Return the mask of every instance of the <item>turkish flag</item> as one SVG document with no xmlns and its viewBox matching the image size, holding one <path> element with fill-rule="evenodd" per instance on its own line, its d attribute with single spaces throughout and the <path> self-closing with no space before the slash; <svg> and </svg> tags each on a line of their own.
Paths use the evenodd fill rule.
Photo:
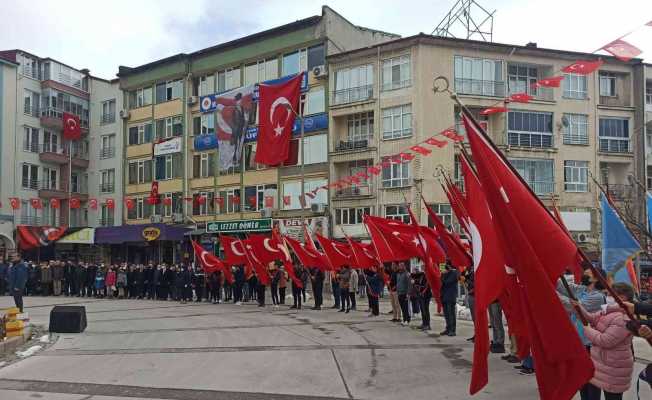
<svg viewBox="0 0 652 400">
<path fill-rule="evenodd" d="M 377 258 L 372 244 L 364 244 L 360 242 L 350 239 L 347 235 L 347 240 L 349 243 L 351 250 L 352 257 L 354 261 L 352 265 L 353 268 L 366 269 L 370 269 L 379 265 L 378 259 Z"/>
<path fill-rule="evenodd" d="M 422 155 L 426 156 L 431 154 L 432 152 L 432 150 L 426 148 L 419 145 L 415 145 L 415 146 L 410 147 L 410 149 Z"/>
<path fill-rule="evenodd" d="M 236 205 L 240 205 L 241 200 L 240 197 L 241 196 L 235 195 L 231 197 L 231 204 Z"/>
<path fill-rule="evenodd" d="M 296 276 L 289 251 L 283 242 L 278 239 L 274 233 L 271 238 L 265 235 L 255 234 L 251 234 L 247 240 L 253 252 L 261 263 L 265 265 L 278 260 L 282 261 L 289 276 L 297 287 L 303 287 L 303 282 Z"/>
<path fill-rule="evenodd" d="M 172 204 L 172 198 L 170 197 L 165 197 L 163 200 L 163 204 L 166 206 L 171 206 Z"/>
<path fill-rule="evenodd" d="M 568 268 L 578 265 L 578 251 L 576 245 L 494 144 L 470 114 L 462 109 L 462 116 L 481 184 L 491 211 L 492 219 L 505 255 L 506 264 L 515 270 L 526 294 L 524 308 L 540 395 L 545 400 L 572 398 L 579 388 L 593 377 L 594 368 L 591 360 L 557 295 L 555 285 L 560 275 Z"/>
<path fill-rule="evenodd" d="M 620 60 L 626 62 L 636 57 L 642 53 L 642 50 L 627 42 L 621 39 L 617 39 L 606 45 L 600 48 L 608 52 Z"/>
<path fill-rule="evenodd" d="M 354 260 L 352 259 L 352 255 L 348 245 L 330 240 L 318 234 L 315 234 L 317 240 L 322 248 L 332 270 L 338 270 L 345 266 L 350 266 Z"/>
<path fill-rule="evenodd" d="M 60 207 L 60 200 L 56 198 L 52 198 L 51 200 L 50 198 L 50 207 L 53 209 L 59 209 Z"/>
<path fill-rule="evenodd" d="M 69 203 L 69 207 L 72 209 L 76 209 L 80 208 L 81 203 L 79 198 L 70 198 Z"/>
<path fill-rule="evenodd" d="M 259 112 L 258 149 L 255 156 L 255 162 L 270 166 L 275 166 L 281 164 L 288 159 L 290 143 L 295 117 L 299 105 L 301 84 L 304 72 L 301 72 L 291 79 L 283 83 L 274 85 L 259 83 L 259 102 L 260 108 Z"/>
<path fill-rule="evenodd" d="M 441 240 L 447 256 L 451 262 L 457 269 L 462 270 L 466 267 L 473 265 L 471 257 L 466 250 L 464 246 L 461 242 L 458 236 L 449 231 L 439 217 L 428 205 L 423 197 L 422 197 L 431 221 L 435 224 L 435 229 Z"/>
<path fill-rule="evenodd" d="M 591 73 L 598 69 L 604 62 L 599 59 L 595 61 L 579 60 L 563 68 L 562 67 L 562 72 L 567 73 L 575 73 L 581 75 L 586 75 Z"/>
<path fill-rule="evenodd" d="M 19 199 L 14 197 L 15 198 L 10 198 L 10 204 L 12 209 L 15 210 L 20 209 L 20 207 L 21 203 Z"/>
<path fill-rule="evenodd" d="M 415 155 L 411 153 L 405 152 L 401 152 L 399 155 L 400 159 L 404 161 L 410 161 L 414 159 L 415 157 Z"/>
<path fill-rule="evenodd" d="M 514 93 L 509 97 L 509 101 L 511 102 L 524 103 L 529 103 L 534 97 L 526 93 Z"/>
<path fill-rule="evenodd" d="M 419 242 L 413 227 L 398 221 L 368 215 L 364 215 L 363 220 L 367 227 L 379 261 L 384 262 L 404 261 L 414 257 L 418 257 L 422 254 L 419 248 Z"/>
<path fill-rule="evenodd" d="M 555 77 L 550 77 L 541 79 L 537 81 L 534 85 L 538 87 L 560 87 L 561 83 L 561 82 L 564 78 L 564 76 L 553 76 Z"/>
<path fill-rule="evenodd" d="M 247 261 L 242 242 L 238 239 L 228 236 L 220 235 L 220 241 L 224 250 L 225 256 L 225 262 L 230 265 L 238 265 L 245 264 Z"/>
<path fill-rule="evenodd" d="M 441 136 L 442 135 L 456 142 L 461 142 L 465 138 L 461 135 L 457 134 L 457 132 L 452 128 L 448 128 L 441 132 Z"/>
<path fill-rule="evenodd" d="M 63 135 L 64 139 L 71 140 L 77 140 L 81 139 L 81 131 L 80 120 L 78 116 L 70 113 L 63 112 Z"/>
<path fill-rule="evenodd" d="M 440 148 L 441 148 L 445 147 L 448 143 L 448 142 L 436 139 L 435 137 L 431 137 L 424 142 L 428 144 Z"/>
<path fill-rule="evenodd" d="M 128 210 L 132 210 L 133 209 L 135 205 L 135 201 L 133 199 L 129 198 L 125 199 L 125 205 Z"/>
<path fill-rule="evenodd" d="M 210 253 L 200 245 L 194 241 L 191 241 L 196 257 L 199 261 L 203 268 L 206 274 L 210 274 L 216 271 L 222 271 L 226 280 L 232 284 L 235 280 L 230 267 L 225 265 L 220 259 L 213 254 Z"/>
<path fill-rule="evenodd" d="M 443 184 L 442 186 L 451 206 L 452 209 L 457 218 L 458 221 L 467 234 L 471 234 L 470 233 L 468 222 L 469 215 L 466 209 L 466 198 L 464 194 L 460 191 L 458 187 L 451 182 L 447 180 L 445 187 Z"/>
<path fill-rule="evenodd" d="M 505 261 L 502 251 L 502 245 L 499 241 L 488 205 L 480 183 L 477 177 L 464 156 L 461 156 L 461 163 L 467 192 L 470 233 L 473 249 L 473 258 L 475 298 L 475 336 L 472 374 L 470 388 L 470 394 L 474 394 L 484 387 L 488 382 L 488 369 L 487 358 L 489 351 L 488 320 L 487 315 L 489 305 L 497 299 L 503 291 L 505 280 Z"/>
<path fill-rule="evenodd" d="M 498 107 L 489 107 L 485 109 L 480 112 L 481 115 L 490 115 L 494 114 L 507 112 L 507 108 L 506 107 L 502 107 L 496 106 Z"/>
<path fill-rule="evenodd" d="M 97 210 L 98 206 L 98 201 L 96 200 L 98 199 L 92 198 L 90 199 L 89 200 L 89 208 L 92 210 Z"/>
<path fill-rule="evenodd" d="M 160 199 L 159 194 L 159 183 L 156 181 L 152 181 L 149 200 L 149 204 L 150 204 L 154 205 L 159 203 Z"/>
<path fill-rule="evenodd" d="M 257 203 L 257 196 L 253 195 L 255 196 L 250 196 L 248 197 L 248 201 L 249 205 L 253 208 L 255 208 Z"/>
<path fill-rule="evenodd" d="M 376 166 L 372 166 L 367 168 L 367 172 L 371 173 L 372 174 L 377 176 L 378 175 L 382 172 L 382 169 Z"/>
<path fill-rule="evenodd" d="M 322 270 L 326 270 L 326 263 L 323 258 L 323 254 L 320 253 L 315 250 L 309 249 L 307 245 L 287 236 L 284 236 L 284 240 L 292 250 L 299 260 L 300 263 L 305 267 L 311 267 L 318 268 Z"/>
<path fill-rule="evenodd" d="M 109 198 L 108 200 L 107 198 L 105 205 L 106 203 L 107 208 L 112 210 L 113 209 L 115 208 L 115 201 L 113 199 Z"/>
<path fill-rule="evenodd" d="M 220 196 L 216 197 L 215 197 L 214 201 L 222 207 L 224 206 L 224 198 Z"/>
<path fill-rule="evenodd" d="M 285 206 L 289 206 L 291 203 L 291 196 L 289 195 L 284 195 L 283 198 L 283 202 Z"/>
<path fill-rule="evenodd" d="M 274 205 L 274 197 L 272 196 L 265 196 L 264 200 L 264 204 L 266 208 L 272 208 Z"/>
<path fill-rule="evenodd" d="M 195 197 L 196 202 L 198 205 L 202 205 L 206 203 L 206 197 L 202 195 L 199 195 Z"/>
<path fill-rule="evenodd" d="M 261 254 L 257 254 L 257 253 L 254 249 L 255 245 L 251 243 L 251 238 L 243 241 L 244 245 L 245 253 L 247 260 L 248 265 L 255 271 L 259 283 L 265 286 L 269 286 L 271 283 L 271 279 L 268 272 L 267 263 L 260 258 Z"/>
<path fill-rule="evenodd" d="M 30 200 L 31 204 L 34 209 L 42 209 L 42 203 L 41 199 L 35 198 L 31 199 Z"/>
</svg>

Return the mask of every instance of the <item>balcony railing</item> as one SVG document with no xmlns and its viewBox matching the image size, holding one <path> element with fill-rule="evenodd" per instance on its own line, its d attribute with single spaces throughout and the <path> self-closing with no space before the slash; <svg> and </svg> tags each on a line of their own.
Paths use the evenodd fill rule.
<svg viewBox="0 0 652 400">
<path fill-rule="evenodd" d="M 115 112 L 111 112 L 113 113 L 102 114 L 101 119 L 101 124 L 115 123 Z"/>
<path fill-rule="evenodd" d="M 336 198 L 348 197 L 369 196 L 373 195 L 373 186 L 370 184 L 365 184 L 361 185 L 356 185 L 344 188 L 338 189 L 336 190 L 335 195 Z"/>
<path fill-rule="evenodd" d="M 113 158 L 115 155 L 115 147 L 105 147 L 100 149 L 100 158 L 102 159 Z"/>
<path fill-rule="evenodd" d="M 50 107 L 46 107 L 41 109 L 41 117 L 44 117 L 58 119 L 62 119 L 64 111 L 58 108 Z M 80 116 L 80 126 L 83 128 L 88 129 L 89 125 L 88 119 L 83 118 Z"/>
<path fill-rule="evenodd" d="M 599 151 L 609 153 L 624 153 L 622 154 L 630 153 L 630 143 L 629 139 L 613 139 L 599 138 Z"/>
<path fill-rule="evenodd" d="M 455 90 L 460 94 L 464 94 L 484 96 L 501 97 L 505 95 L 505 81 L 477 80 L 478 79 L 455 78 Z"/>
<path fill-rule="evenodd" d="M 549 195 L 554 193 L 555 186 L 554 182 L 546 181 L 526 181 L 535 194 L 540 195 Z"/>
<path fill-rule="evenodd" d="M 114 218 L 115 217 L 102 217 L 104 218 L 100 218 L 100 226 L 106 227 L 109 226 L 114 226 L 115 223 Z"/>
<path fill-rule="evenodd" d="M 110 193 L 114 192 L 115 184 L 113 183 L 100 183 L 99 188 L 100 192 L 105 193 Z"/>
<path fill-rule="evenodd" d="M 31 179 L 23 177 L 22 180 L 22 187 L 28 189 L 38 190 L 39 186 L 39 181 L 36 179 Z"/>
<path fill-rule="evenodd" d="M 73 148 L 72 151 L 72 158 L 75 158 L 85 160 L 89 160 L 89 155 L 88 151 L 78 148 Z"/>
<path fill-rule="evenodd" d="M 554 93 L 553 88 L 539 87 L 539 88 L 532 86 L 527 88 L 524 90 L 518 90 L 523 88 L 516 87 L 514 88 L 510 87 L 508 93 L 510 95 L 518 93 L 522 93 L 524 92 L 538 100 L 553 101 L 554 99 Z"/>
<path fill-rule="evenodd" d="M 631 105 L 629 97 L 613 96 L 599 96 L 599 105 L 609 106 L 622 107 L 628 107 Z"/>
<path fill-rule="evenodd" d="M 25 104 L 24 107 L 24 114 L 33 116 L 34 117 L 40 117 L 40 109 L 39 107 L 35 105 Z"/>
<path fill-rule="evenodd" d="M 38 189 L 41 190 L 60 191 L 56 181 L 53 181 L 43 180 L 41 181 L 37 181 Z"/>
<path fill-rule="evenodd" d="M 337 105 L 366 100 L 373 97 L 373 85 L 366 85 L 357 87 L 337 90 L 332 93 L 332 105 Z"/>
<path fill-rule="evenodd" d="M 364 149 L 373 146 L 374 142 L 373 137 L 373 133 L 365 137 L 350 137 L 345 140 L 341 140 L 335 144 L 335 151 L 347 151 L 360 149 Z"/>
<path fill-rule="evenodd" d="M 613 200 L 624 200 L 632 197 L 633 192 L 634 188 L 633 185 L 625 184 L 611 184 L 607 185 L 603 185 L 609 195 Z"/>
<path fill-rule="evenodd" d="M 29 143 L 24 142 L 23 145 L 23 150 L 35 153 L 38 153 L 39 151 L 39 145 L 37 142 L 33 142 Z"/>
<path fill-rule="evenodd" d="M 41 225 L 41 223 L 42 219 L 37 216 L 23 215 L 19 217 L 20 224 L 25 225 L 37 226 Z"/>
<path fill-rule="evenodd" d="M 45 142 L 40 144 L 39 145 L 39 152 L 42 153 L 47 153 L 62 154 L 67 156 L 67 151 L 61 146 L 57 144 L 49 143 Z"/>
<path fill-rule="evenodd" d="M 72 193 L 83 194 L 88 194 L 88 187 L 86 183 L 76 184 L 75 185 L 74 181 L 71 187 L 72 190 L 71 191 Z"/>
</svg>

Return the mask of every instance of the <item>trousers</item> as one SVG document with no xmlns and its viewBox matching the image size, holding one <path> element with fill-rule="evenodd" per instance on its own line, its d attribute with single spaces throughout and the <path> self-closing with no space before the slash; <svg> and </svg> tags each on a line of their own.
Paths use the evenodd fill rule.
<svg viewBox="0 0 652 400">
<path fill-rule="evenodd" d="M 398 296 L 396 291 L 390 291 L 390 297 L 392 309 L 393 317 L 394 320 L 400 320 L 400 307 L 398 299 Z"/>
<path fill-rule="evenodd" d="M 444 302 L 443 305 L 443 311 L 446 323 L 446 333 L 456 333 L 456 313 L 455 309 L 456 303 L 454 302 Z"/>
<path fill-rule="evenodd" d="M 23 290 L 21 289 L 12 289 L 12 292 L 14 300 L 16 306 L 20 311 L 22 314 L 23 310 Z"/>
<path fill-rule="evenodd" d="M 502 317 L 502 309 L 499 303 L 496 302 L 489 305 L 489 313 L 490 321 L 492 328 L 493 344 L 504 345 L 505 338 L 505 334 Z"/>
<path fill-rule="evenodd" d="M 421 312 L 422 324 L 425 327 L 430 327 L 430 313 L 429 308 L 431 297 L 429 296 L 421 296 L 420 298 L 419 296 Z"/>
<path fill-rule="evenodd" d="M 408 323 L 410 322 L 410 318 L 409 309 L 408 311 L 409 304 L 407 296 L 407 294 L 399 294 L 398 297 L 398 301 L 400 305 L 401 311 L 403 317 L 403 321 Z"/>
</svg>

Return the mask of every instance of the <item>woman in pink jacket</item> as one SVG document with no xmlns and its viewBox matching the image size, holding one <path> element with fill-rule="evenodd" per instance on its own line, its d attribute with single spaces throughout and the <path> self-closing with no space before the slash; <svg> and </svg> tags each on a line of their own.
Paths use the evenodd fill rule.
<svg viewBox="0 0 652 400">
<path fill-rule="evenodd" d="M 629 319 L 620 307 L 606 307 L 601 311 L 589 314 L 582 308 L 583 313 L 591 326 L 585 327 L 585 335 L 592 345 L 591 350 L 591 356 L 595 369 L 595 373 L 588 386 L 587 400 L 600 400 L 603 391 L 606 400 L 622 400 L 623 393 L 629 389 L 631 383 L 634 364 L 632 348 L 632 333 L 626 328 L 626 324 Z M 624 283 L 617 283 L 613 285 L 614 292 L 624 301 L 631 302 L 634 296 L 633 288 L 629 285 Z"/>
<path fill-rule="evenodd" d="M 116 281 L 117 277 L 115 269 L 113 267 L 109 267 L 109 268 L 106 275 L 106 285 L 107 297 L 109 298 L 113 298 L 115 294 L 116 286 Z"/>
</svg>

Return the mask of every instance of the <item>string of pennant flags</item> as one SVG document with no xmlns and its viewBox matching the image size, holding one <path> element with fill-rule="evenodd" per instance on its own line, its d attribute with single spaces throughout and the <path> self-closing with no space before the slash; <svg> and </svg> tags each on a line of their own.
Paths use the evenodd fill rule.
<svg viewBox="0 0 652 400">
<path fill-rule="evenodd" d="M 434 150 L 444 148 L 450 142 L 461 142 L 465 139 L 453 127 L 449 127 L 425 140 L 393 155 L 386 156 L 379 162 L 354 175 L 346 176 L 334 182 L 316 188 L 298 196 L 300 203 L 304 208 L 307 202 L 306 198 L 314 199 L 320 190 L 339 189 L 354 186 L 381 174 L 383 169 L 392 165 L 410 162 L 418 155 L 425 157 L 431 156 Z M 599 69 L 605 63 L 599 58 L 595 60 L 578 60 L 554 72 L 549 76 L 538 80 L 530 85 L 535 88 L 559 88 L 565 76 L 557 73 L 572 73 L 580 75 L 588 75 Z M 593 53 L 603 50 L 625 63 L 642 54 L 642 50 L 624 39 L 641 28 L 652 28 L 651 20 L 594 51 Z M 508 112 L 508 103 L 528 103 L 535 98 L 526 92 L 512 94 L 490 106 L 480 111 L 480 115 L 487 116 Z M 34 210 L 43 209 L 46 203 L 53 209 L 60 209 L 62 199 L 55 198 L 45 201 L 39 198 L 31 198 L 28 203 Z M 157 183 L 153 182 L 151 195 L 144 200 L 150 205 L 162 204 L 166 206 L 172 206 L 172 197 L 159 198 Z M 207 204 L 208 198 L 204 195 L 182 198 L 185 202 L 200 205 Z M 80 197 L 69 197 L 69 209 L 80 209 L 82 201 Z M 22 199 L 10 196 L 9 201 L 12 210 L 17 210 L 21 208 Z M 125 196 L 123 200 L 125 208 L 132 210 L 136 204 L 135 198 Z M 89 210 L 97 210 L 100 202 L 95 198 L 89 198 L 88 203 Z M 265 207 L 270 208 L 274 206 L 274 198 L 266 195 L 263 200 Z M 116 204 L 114 199 L 106 198 L 103 204 L 109 209 L 114 209 Z M 241 197 L 237 195 L 228 196 L 231 204 L 241 205 Z M 214 196 L 213 202 L 223 208 L 226 200 L 220 196 Z M 258 201 L 258 196 L 249 196 L 246 201 L 254 208 Z M 282 198 L 283 205 L 287 206 L 291 204 L 291 196 L 285 194 Z M 0 208 L 4 207 L 0 200 Z"/>
</svg>

